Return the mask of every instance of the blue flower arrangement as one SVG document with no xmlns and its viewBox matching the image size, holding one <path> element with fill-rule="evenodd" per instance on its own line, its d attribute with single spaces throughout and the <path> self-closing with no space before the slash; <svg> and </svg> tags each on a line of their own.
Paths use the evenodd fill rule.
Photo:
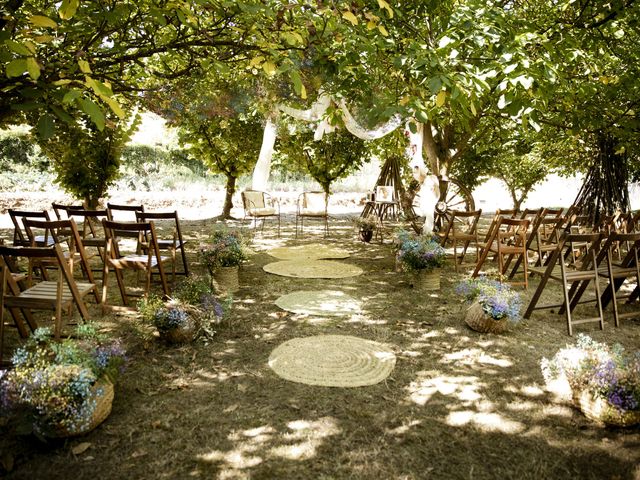
<svg viewBox="0 0 640 480">
<path fill-rule="evenodd" d="M 92 325 L 82 325 L 77 327 L 75 337 L 59 341 L 54 340 L 50 328 L 38 328 L 27 341 L 24 346 L 17 349 L 12 358 L 14 368 L 0 376 L 0 404 L 6 412 L 26 413 L 27 422 L 36 434 L 46 435 L 57 430 L 73 432 L 82 431 L 89 423 L 96 407 L 95 396 L 101 394 L 100 389 L 94 393 L 94 387 L 98 381 L 114 382 L 123 369 L 126 359 L 125 351 L 118 340 L 111 340 L 98 333 Z"/>
<path fill-rule="evenodd" d="M 444 248 L 441 246 L 436 237 L 427 235 L 419 236 L 403 230 L 398 230 L 394 243 L 396 250 L 396 260 L 402 271 L 411 272 L 422 270 L 430 271 L 436 268 L 444 266 L 446 254 Z"/>
<path fill-rule="evenodd" d="M 456 286 L 456 293 L 463 295 L 468 302 L 477 301 L 482 307 L 483 312 L 495 320 L 499 320 L 506 319 L 514 324 L 521 320 L 521 313 L 522 301 L 519 294 L 508 285 L 485 277 L 465 279 Z"/>
<path fill-rule="evenodd" d="M 243 245 L 243 240 L 240 234 L 234 231 L 218 230 L 212 234 L 210 243 L 200 246 L 199 255 L 201 261 L 211 273 L 221 267 L 239 266 L 247 257 Z"/>
<path fill-rule="evenodd" d="M 556 353 L 552 359 L 543 358 L 541 362 L 542 375 L 547 383 L 562 378 L 566 380 L 574 393 L 586 391 L 594 397 L 603 400 L 620 415 L 631 413 L 636 413 L 640 422 L 640 350 L 632 354 L 626 352 L 624 348 L 618 344 L 611 347 L 596 341 L 584 334 L 578 334 L 575 346 L 568 345 Z"/>
</svg>

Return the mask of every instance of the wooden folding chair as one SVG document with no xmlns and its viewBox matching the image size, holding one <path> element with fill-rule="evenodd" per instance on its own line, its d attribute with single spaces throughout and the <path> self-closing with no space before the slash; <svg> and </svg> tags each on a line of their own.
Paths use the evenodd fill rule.
<svg viewBox="0 0 640 480">
<path fill-rule="evenodd" d="M 32 242 L 29 238 L 25 229 L 24 228 L 24 218 L 35 219 L 50 221 L 49 213 L 45 210 L 41 211 L 26 211 L 22 210 L 8 209 L 8 212 L 14 226 L 13 243 L 14 246 L 31 246 Z M 39 236 L 34 239 L 37 246 L 50 246 L 54 244 L 55 240 L 49 237 Z"/>
<path fill-rule="evenodd" d="M 493 232 L 501 218 L 513 218 L 517 215 L 518 211 L 517 209 L 497 209 L 487 230 L 484 235 L 483 241 L 487 243 L 489 239 L 493 234 Z"/>
<path fill-rule="evenodd" d="M 598 258 L 602 242 L 602 235 L 598 233 L 574 234 L 566 229 L 560 237 L 557 247 L 549 256 L 544 266 L 540 267 L 531 267 L 531 271 L 542 277 L 523 317 L 529 319 L 534 310 L 560 307 L 559 314 L 564 313 L 566 317 L 568 333 L 571 337 L 573 330 L 573 325 L 594 322 L 598 323 L 601 330 L 604 329 L 604 322 L 600 288 L 598 280 Z M 591 281 L 594 285 L 598 313 L 597 317 L 582 318 L 577 320 L 572 317 L 572 312 L 579 303 L 583 293 Z M 540 298 L 550 279 L 562 283 L 563 302 L 559 304 L 537 305 Z M 571 267 L 565 263 L 572 257 L 566 255 L 566 249 L 572 249 L 573 243 L 583 243 L 587 245 L 587 250 L 580 260 Z"/>
<path fill-rule="evenodd" d="M 440 238 L 442 247 L 449 241 L 452 243 L 454 252 L 454 267 L 456 272 L 458 272 L 458 259 L 457 248 L 458 242 L 464 246 L 460 258 L 460 265 L 463 263 L 466 252 L 470 244 L 473 242 L 476 250 L 476 263 L 479 259 L 479 241 L 477 227 L 482 211 L 482 209 L 472 211 L 467 211 L 449 210 L 450 217 L 448 223 L 444 231 L 436 233 Z"/>
<path fill-rule="evenodd" d="M 48 221 L 29 219 L 24 220 L 25 229 L 32 243 L 32 247 L 37 246 L 35 239 L 38 237 L 35 232 L 40 231 L 44 232 L 44 238 L 54 238 L 55 244 L 68 246 L 67 250 L 63 250 L 63 255 L 73 275 L 75 264 L 80 265 L 84 278 L 90 283 L 95 284 L 93 274 L 89 262 L 90 257 L 86 252 L 78 229 L 75 220 L 71 218 L 72 219 Z M 43 280 L 49 280 L 45 269 L 58 269 L 57 261 L 52 261 L 49 259 L 45 259 L 39 262 L 33 262 L 33 266 L 37 266 L 42 270 Z M 97 304 L 100 300 L 96 289 L 94 292 Z"/>
<path fill-rule="evenodd" d="M 299 195 L 297 203 L 296 218 L 296 239 L 298 235 L 298 225 L 300 225 L 300 233 L 302 236 L 304 225 L 304 218 L 315 219 L 319 219 L 324 222 L 324 233 L 325 237 L 328 236 L 328 204 L 329 196 L 324 192 L 317 191 L 313 192 L 304 192 Z"/>
<path fill-rule="evenodd" d="M 280 237 L 281 218 L 279 200 L 266 192 L 254 190 L 246 190 L 241 192 L 244 214 L 244 221 L 248 218 L 252 220 L 254 228 L 254 234 L 257 230 L 258 221 L 262 219 L 262 230 L 264 230 L 264 224 L 267 218 L 272 218 L 277 219 L 278 223 L 277 235 Z"/>
<path fill-rule="evenodd" d="M 175 281 L 175 275 L 189 275 L 188 263 L 185 248 L 186 241 L 183 239 L 177 210 L 172 212 L 136 212 L 136 218 L 138 222 L 145 222 L 151 220 L 155 221 L 157 226 L 157 221 L 168 220 L 172 222 L 172 238 L 158 238 L 157 242 L 160 250 L 165 250 L 169 252 L 171 256 L 172 266 L 172 280 Z M 183 268 L 182 271 L 177 271 L 176 264 L 177 250 L 180 250 Z M 145 239 L 146 244 L 149 239 Z"/>
<path fill-rule="evenodd" d="M 602 302 L 603 308 L 607 307 L 609 302 L 612 302 L 613 308 L 614 319 L 616 327 L 620 327 L 620 319 L 640 316 L 640 309 L 623 314 L 619 312 L 617 300 L 624 297 L 618 297 L 617 293 L 627 279 L 631 279 L 635 278 L 635 290 L 639 289 L 640 283 L 640 233 L 614 233 L 610 234 L 602 249 L 600 259 L 606 253 L 606 271 L 601 266 L 599 272 L 608 278 L 609 282 L 602 295 Z M 621 244 L 625 244 L 629 246 L 623 259 L 619 262 L 613 262 L 614 250 Z M 632 296 L 628 294 L 629 304 L 632 300 Z"/>
<path fill-rule="evenodd" d="M 107 301 L 108 277 L 110 268 L 114 270 L 123 303 L 126 308 L 129 304 L 128 296 L 149 296 L 153 269 L 157 269 L 160 279 L 164 295 L 169 296 L 169 291 L 163 266 L 171 258 L 160 255 L 153 221 L 141 223 L 135 222 L 115 222 L 104 219 L 102 223 L 107 238 L 103 276 L 102 304 L 104 310 L 109 307 Z M 123 270 L 145 271 L 145 286 L 142 294 L 138 295 L 127 292 L 124 280 Z M 145 244 L 143 248 L 146 254 L 135 253 L 123 255 L 118 252 L 122 251 L 118 246 L 121 232 L 126 232 L 128 237 L 135 232 L 138 243 Z"/>
<path fill-rule="evenodd" d="M 73 205 L 63 204 L 55 202 L 52 202 L 52 208 L 57 219 L 60 220 L 64 220 L 70 218 L 67 211 L 79 210 L 83 210 L 86 208 L 82 205 Z"/>
<path fill-rule="evenodd" d="M 500 277 L 500 282 L 504 280 L 507 267 L 504 260 L 504 256 L 522 257 L 522 262 L 524 269 L 524 278 L 523 282 L 509 282 L 513 284 L 521 284 L 528 289 L 528 263 L 526 260 L 526 234 L 529 224 L 529 219 L 516 219 L 499 217 L 497 224 L 492 230 L 492 234 L 488 241 L 478 243 L 481 250 L 480 256 L 472 276 L 477 277 L 480 273 L 483 264 L 491 253 L 496 254 L 498 261 L 498 269 Z"/>
<path fill-rule="evenodd" d="M 89 293 L 96 290 L 95 283 L 75 282 L 59 243 L 49 247 L 12 247 L 0 246 L 0 256 L 2 257 L 0 289 L 0 344 L 3 340 L 5 319 L 5 309 L 36 309 L 51 310 L 55 312 L 54 331 L 55 338 L 60 338 L 63 326 L 62 317 L 62 310 L 70 310 L 76 305 L 84 321 L 89 320 L 89 314 L 83 299 Z M 57 262 L 58 268 L 57 280 L 47 280 L 36 283 L 32 274 L 31 263 L 46 260 Z M 17 272 L 17 262 L 21 259 L 26 260 L 29 265 L 23 287 L 18 293 L 9 285 L 9 277 Z"/>
</svg>

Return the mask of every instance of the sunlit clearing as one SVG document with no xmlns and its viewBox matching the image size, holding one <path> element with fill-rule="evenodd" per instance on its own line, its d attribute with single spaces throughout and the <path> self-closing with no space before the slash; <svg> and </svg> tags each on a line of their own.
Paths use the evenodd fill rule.
<svg viewBox="0 0 640 480">
<path fill-rule="evenodd" d="M 487 432 L 499 432 L 513 434 L 522 432 L 525 428 L 523 424 L 506 418 L 496 413 L 481 413 L 470 411 L 451 412 L 447 417 L 446 424 L 458 427 L 472 424 L 476 426 L 481 430 Z"/>
<path fill-rule="evenodd" d="M 420 379 L 411 383 L 406 389 L 409 393 L 409 397 L 412 402 L 423 406 L 437 393 L 446 396 L 451 396 L 461 401 L 470 403 L 481 399 L 481 395 L 478 392 L 480 385 L 477 377 L 457 377 L 437 376 L 438 372 L 419 372 Z"/>
<path fill-rule="evenodd" d="M 439 331 L 434 330 L 424 334 L 423 338 L 438 338 L 442 336 L 442 333 Z"/>
<path fill-rule="evenodd" d="M 448 327 L 444 329 L 444 332 L 449 335 L 458 335 L 460 334 L 460 330 L 456 328 L 450 327 Z"/>
<path fill-rule="evenodd" d="M 250 299 L 245 299 L 240 302 L 240 303 L 245 304 L 255 304 L 256 302 L 256 300 L 254 299 L 248 298 Z"/>
<path fill-rule="evenodd" d="M 506 405 L 506 409 L 507 409 L 511 411 L 525 411 L 532 410 L 538 406 L 534 402 L 528 401 L 515 401 L 517 402 L 512 402 Z"/>
<path fill-rule="evenodd" d="M 489 355 L 481 349 L 466 349 L 460 351 L 451 353 L 444 356 L 442 363 L 451 363 L 469 365 L 477 364 L 492 365 L 503 367 L 509 367 L 513 365 L 512 361 L 505 359 L 501 359 L 495 358 Z"/>
</svg>

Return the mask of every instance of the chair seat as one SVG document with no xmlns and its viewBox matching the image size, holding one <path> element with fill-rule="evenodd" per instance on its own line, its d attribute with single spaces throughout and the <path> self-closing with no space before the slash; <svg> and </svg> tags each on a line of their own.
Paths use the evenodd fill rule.
<svg viewBox="0 0 640 480">
<path fill-rule="evenodd" d="M 593 279 L 595 274 L 593 270 L 576 270 L 572 268 L 567 267 L 565 270 L 565 276 L 566 280 L 570 281 L 574 281 L 585 280 Z M 550 278 L 560 281 L 562 281 L 562 271 L 560 266 L 555 266 L 550 274 Z M 547 271 L 547 267 L 529 267 L 530 272 L 542 275 Z"/>
<path fill-rule="evenodd" d="M 27 308 L 39 304 L 44 307 L 55 308 L 56 303 L 57 281 L 43 281 L 27 289 L 16 296 L 5 298 L 5 304 L 8 306 L 23 307 Z M 62 295 L 61 302 L 64 308 L 68 307 L 73 301 L 73 297 L 69 287 L 65 284 L 62 289 Z M 81 297 L 83 297 L 95 288 L 94 284 L 79 282 L 75 282 Z"/>
<path fill-rule="evenodd" d="M 116 259 L 110 260 L 110 263 L 118 267 L 126 267 L 143 269 L 147 268 L 149 259 L 148 255 L 138 255 L 132 254 Z M 153 255 L 151 258 L 151 266 L 155 267 L 159 264 Z M 161 256 L 160 261 L 164 263 L 170 260 L 170 258 L 165 256 Z"/>
<path fill-rule="evenodd" d="M 328 214 L 323 210 L 319 211 L 318 210 L 306 209 L 302 208 L 300 211 L 299 215 L 305 216 L 324 217 Z"/>
<path fill-rule="evenodd" d="M 247 214 L 250 216 L 260 217 L 261 216 L 266 216 L 277 215 L 276 209 L 271 207 L 263 207 L 261 208 L 251 208 L 247 209 Z"/>
</svg>

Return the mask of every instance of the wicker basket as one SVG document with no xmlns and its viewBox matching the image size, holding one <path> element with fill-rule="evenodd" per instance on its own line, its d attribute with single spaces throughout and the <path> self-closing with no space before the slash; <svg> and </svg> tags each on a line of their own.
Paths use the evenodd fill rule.
<svg viewBox="0 0 640 480">
<path fill-rule="evenodd" d="M 195 329 L 193 325 L 191 325 L 184 327 L 180 328 L 176 328 L 169 330 L 160 332 L 160 337 L 165 341 L 170 344 L 178 344 L 189 343 L 193 341 L 195 336 Z"/>
<path fill-rule="evenodd" d="M 87 402 L 95 401 L 96 405 L 89 421 L 87 424 L 77 428 L 70 428 L 57 425 L 50 425 L 43 429 L 46 436 L 52 438 L 63 438 L 83 435 L 90 432 L 100 425 L 111 413 L 114 396 L 114 387 L 112 382 L 104 377 L 97 380 L 91 390 L 91 395 Z"/>
<path fill-rule="evenodd" d="M 417 290 L 424 291 L 434 291 L 440 289 L 440 271 L 437 269 L 429 271 L 425 270 L 418 270 L 411 273 L 412 277 L 411 283 L 413 287 Z"/>
<path fill-rule="evenodd" d="M 573 401 L 575 406 L 580 409 L 587 418 L 609 425 L 624 427 L 640 424 L 640 410 L 626 412 L 622 413 L 612 406 L 605 400 L 599 397 L 595 397 L 587 390 L 573 390 Z"/>
<path fill-rule="evenodd" d="M 215 270 L 213 274 L 214 287 L 218 292 L 225 293 L 232 293 L 239 290 L 239 266 L 232 266 L 230 267 L 221 267 Z"/>
<path fill-rule="evenodd" d="M 507 328 L 508 319 L 495 320 L 484 312 L 482 307 L 478 302 L 474 302 L 467 310 L 465 317 L 466 324 L 472 329 L 481 333 L 503 333 Z"/>
</svg>

